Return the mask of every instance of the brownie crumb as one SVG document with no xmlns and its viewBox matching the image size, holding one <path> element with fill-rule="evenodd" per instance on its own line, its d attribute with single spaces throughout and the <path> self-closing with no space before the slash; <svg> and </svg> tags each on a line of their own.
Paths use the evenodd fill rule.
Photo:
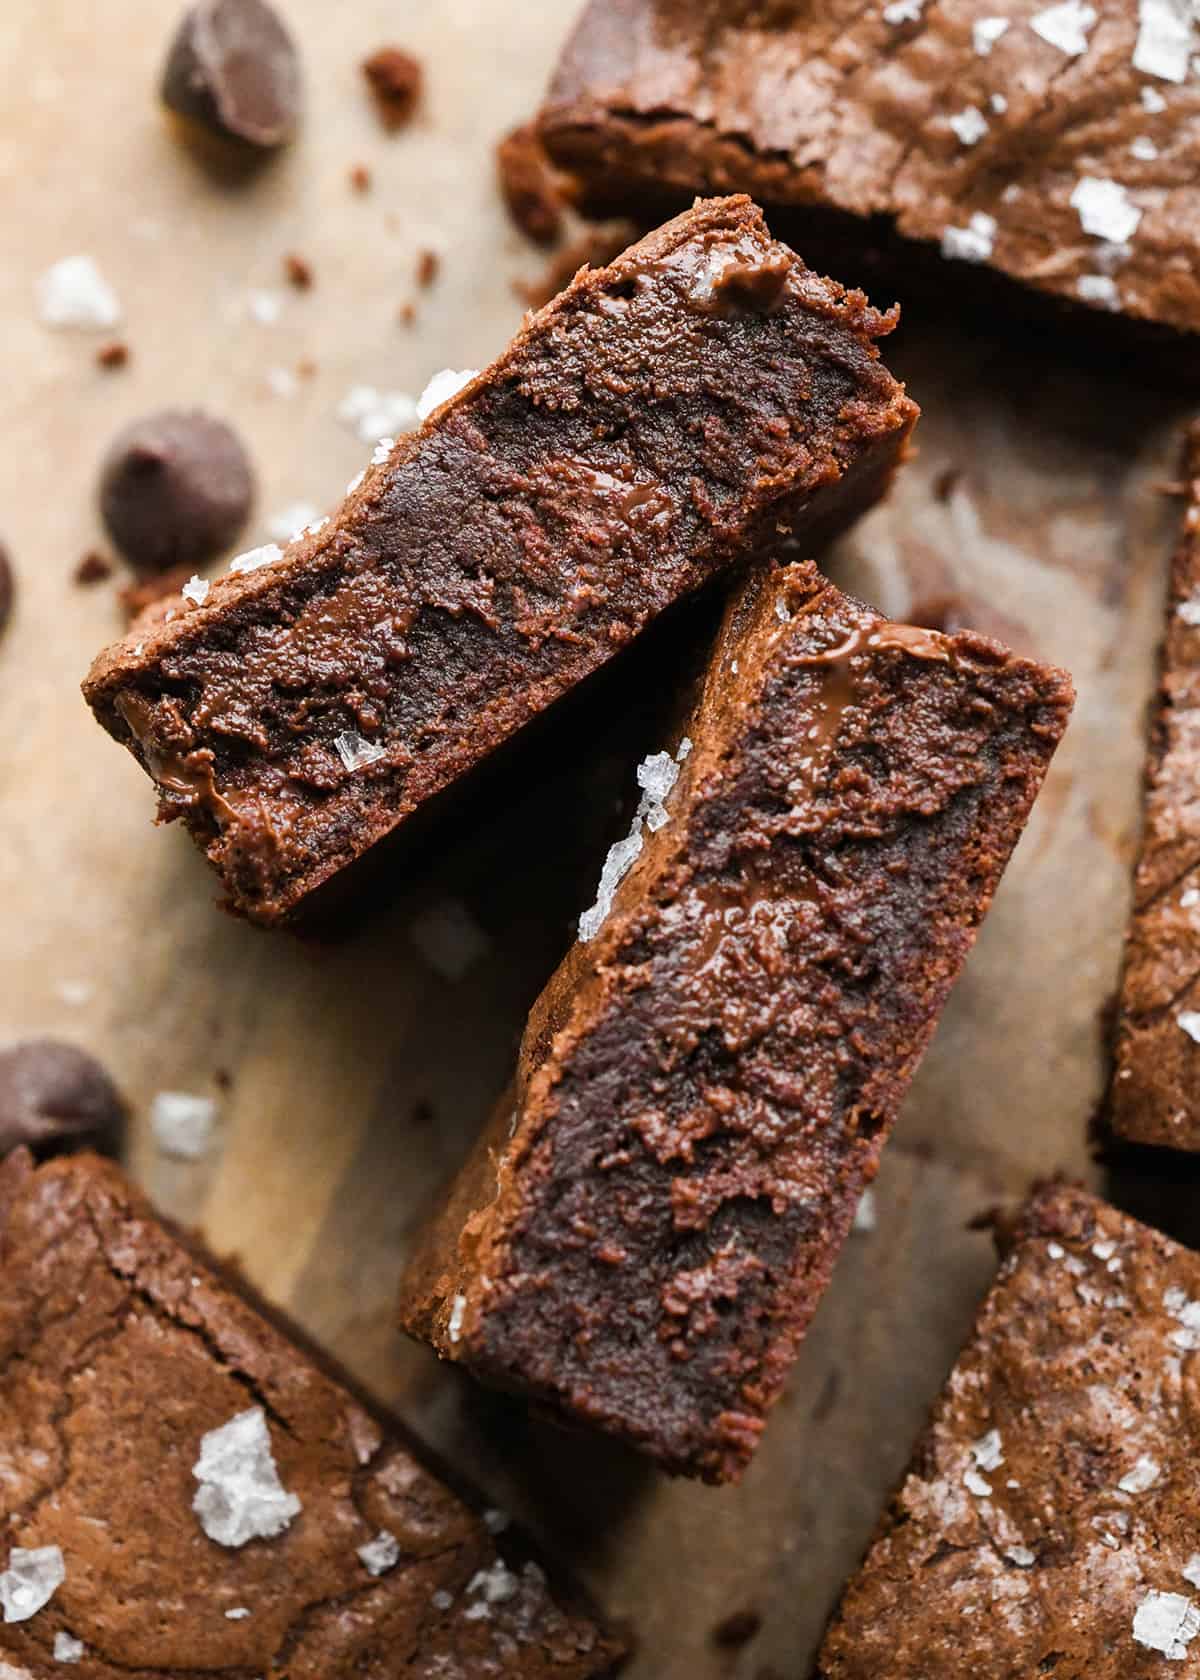
<svg viewBox="0 0 1200 1680">
<path fill-rule="evenodd" d="M 96 353 L 96 362 L 102 369 L 113 370 L 125 367 L 131 358 L 128 346 L 120 341 L 112 341 L 100 347 Z"/>
<path fill-rule="evenodd" d="M 541 275 L 536 280 L 514 282 L 514 288 L 519 298 L 530 308 L 539 308 L 556 296 L 569 284 L 578 270 L 586 266 L 595 268 L 607 265 L 637 236 L 632 222 L 616 221 L 589 225 L 578 236 L 549 258 Z"/>
<path fill-rule="evenodd" d="M 762 1628 L 762 1617 L 755 1609 L 748 1607 L 729 1614 L 712 1628 L 710 1635 L 711 1643 L 722 1648 L 738 1648 L 750 1642 Z"/>
<path fill-rule="evenodd" d="M 349 172 L 349 179 L 352 189 L 361 194 L 365 194 L 370 190 L 372 183 L 371 173 L 367 166 L 361 163 L 353 166 Z"/>
<path fill-rule="evenodd" d="M 108 557 L 98 550 L 93 549 L 86 551 L 77 564 L 74 573 L 74 581 L 81 585 L 88 585 L 104 580 L 112 574 L 113 566 Z"/>
<path fill-rule="evenodd" d="M 524 124 L 509 133 L 496 144 L 496 160 L 500 189 L 511 218 L 519 229 L 534 243 L 549 246 L 562 236 L 567 199 L 566 178 L 551 163 L 532 124 Z"/>
<path fill-rule="evenodd" d="M 397 317 L 400 324 L 407 327 L 412 325 L 416 318 L 416 310 L 413 302 L 407 302 L 398 307 Z"/>
<path fill-rule="evenodd" d="M 170 48 L 161 83 L 161 95 L 168 108 L 210 134 L 246 147 L 270 151 L 287 143 L 296 132 L 302 101 L 302 78 L 296 46 L 278 14 L 263 0 L 202 0 L 186 12 Z"/>
<path fill-rule="evenodd" d="M 291 285 L 298 290 L 310 290 L 314 283 L 314 274 L 311 264 L 304 258 L 296 253 L 288 253 L 284 258 L 284 270 L 286 278 Z"/>
<path fill-rule="evenodd" d="M 136 420 L 122 430 L 112 442 L 102 468 L 99 490 L 100 509 L 111 539 L 139 573 L 151 573 L 207 561 L 231 543 L 246 523 L 253 494 L 253 479 L 248 457 L 237 435 L 225 424 L 198 411 L 165 410 Z"/>
<path fill-rule="evenodd" d="M 72 1044 L 50 1039 L 24 1041 L 0 1051 L 0 1156 L 20 1146 L 30 1147 L 37 1159 L 84 1146 L 110 1153 L 118 1147 L 127 1110 L 109 1074 L 93 1056 Z"/>
<path fill-rule="evenodd" d="M 428 288 L 434 281 L 438 274 L 440 266 L 440 258 L 437 252 L 431 249 L 424 249 L 418 255 L 416 267 L 416 280 L 419 287 Z"/>
<path fill-rule="evenodd" d="M 0 632 L 3 631 L 11 614 L 15 592 L 14 576 L 9 555 L 4 545 L 0 542 Z"/>
<path fill-rule="evenodd" d="M 406 126 L 412 120 L 422 92 L 423 72 L 419 61 L 400 47 L 382 47 L 363 62 L 362 69 L 375 99 L 379 114 L 385 127 L 394 132 Z"/>
</svg>

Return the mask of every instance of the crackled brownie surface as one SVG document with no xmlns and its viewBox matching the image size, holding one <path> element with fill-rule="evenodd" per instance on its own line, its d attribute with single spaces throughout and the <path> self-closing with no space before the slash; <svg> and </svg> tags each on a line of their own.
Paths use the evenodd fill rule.
<svg viewBox="0 0 1200 1680">
<path fill-rule="evenodd" d="M 1042 5 L 1035 0 L 973 0 L 951 7 L 924 0 L 896 0 L 866 7 L 843 0 L 592 0 L 556 71 L 540 124 L 555 159 L 607 193 L 668 186 L 686 192 L 746 190 L 767 203 L 824 206 L 857 215 L 890 217 L 904 236 L 941 244 L 946 256 L 992 266 L 1029 284 L 1091 306 L 1195 332 L 1200 329 L 1200 86 L 1189 59 L 1199 44 L 1190 6 L 1170 0 L 1103 0 Z"/>
<path fill-rule="evenodd" d="M 1028 812 L 1072 703 L 1068 678 L 969 633 L 952 637 L 886 622 L 824 582 L 811 565 L 758 569 L 729 608 L 697 708 L 671 753 L 655 755 L 638 772 L 645 794 L 631 835 L 610 853 L 597 903 L 583 918 L 578 942 L 536 1006 L 525 1034 L 516 1087 L 412 1261 L 401 1302 L 404 1325 L 484 1376 L 632 1441 L 672 1470 L 726 1481 L 744 1469 L 814 1310 L 903 1095 Z"/>
<path fill-rule="evenodd" d="M 1114 1128 L 1132 1141 L 1200 1151 L 1200 801 L 1196 798 L 1200 779 L 1200 421 L 1189 428 L 1182 458 L 1188 497 L 1183 534 L 1171 568 L 1160 684 L 1151 725 L 1142 850 L 1135 877 L 1133 910 L 1128 931 L 1116 1045 L 1116 1068 L 1111 1109 Z"/>
<path fill-rule="evenodd" d="M 1200 1346 L 1200 1258 L 1082 1191 L 1059 1186 L 1040 1191 L 1022 1215 L 1015 1242 L 861 1570 L 853 1580 L 827 1635 L 818 1667 L 820 1680 L 957 1680 L 973 1672 L 992 1680 L 1109 1680 L 1192 1674 L 1200 1660 L 1200 1542 L 1195 1515 L 1195 1466 L 1200 1437 L 1195 1400 L 1196 1353 Z"/>
<path fill-rule="evenodd" d="M 746 198 L 699 204 L 600 270 L 589 270 L 528 323 L 502 357 L 389 451 L 385 445 L 339 512 L 286 550 L 142 620 L 95 664 L 84 689 L 102 724 L 133 750 L 157 782 L 162 816 L 183 818 L 222 875 L 232 906 L 265 923 L 301 914 L 312 894 L 631 640 L 658 613 L 787 528 L 819 541 L 881 495 L 916 413 L 874 348 L 896 319 L 814 273 L 774 239 Z"/>
<path fill-rule="evenodd" d="M 115 1168 L 92 1157 L 75 1157 L 35 1170 L 20 1151 L 0 1166 L 0 1597 L 0 1672 L 23 1680 L 64 1672 L 57 1663 L 75 1660 L 81 1680 L 221 1675 L 326 1680 L 348 1675 L 417 1680 L 565 1680 L 608 1673 L 616 1649 L 585 1617 L 556 1607 L 536 1564 L 501 1561 L 488 1528 L 342 1388 L 163 1226 Z M 250 1498 L 239 1492 L 228 1427 L 235 1419 L 257 1477 Z"/>
</svg>

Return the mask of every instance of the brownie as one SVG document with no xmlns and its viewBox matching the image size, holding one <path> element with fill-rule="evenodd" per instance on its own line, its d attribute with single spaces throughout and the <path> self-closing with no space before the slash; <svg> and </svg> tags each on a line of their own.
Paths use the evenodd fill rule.
<svg viewBox="0 0 1200 1680">
<path fill-rule="evenodd" d="M 814 274 L 772 237 L 746 198 L 699 204 L 600 270 L 586 272 L 523 328 L 505 354 L 391 449 L 383 446 L 338 513 L 275 557 L 214 584 L 201 603 L 183 601 L 170 621 L 139 625 L 95 662 L 84 691 L 104 726 L 133 750 L 157 781 L 163 818 L 182 817 L 222 875 L 232 907 L 265 924 L 301 914 L 314 892 L 628 643 L 664 609 L 787 529 L 814 540 L 839 528 L 883 493 L 918 411 L 882 365 L 874 343 L 897 319 Z"/>
<path fill-rule="evenodd" d="M 51 1675 L 59 1662 L 79 1660 L 86 1680 L 207 1674 L 333 1680 L 340 1676 L 565 1680 L 608 1672 L 618 1648 L 581 1613 L 555 1603 L 538 1564 L 500 1555 L 487 1525 L 312 1356 L 241 1296 L 231 1280 L 162 1223 L 116 1168 L 94 1156 L 76 1156 L 36 1169 L 21 1150 L 0 1165 L 0 1506 L 7 1536 L 0 1558 L 0 1669 L 15 1676 Z"/>
<path fill-rule="evenodd" d="M 1200 1652 L 1200 1551 L 1195 1514 L 1195 1460 L 1199 1442 L 1192 1357 L 1200 1345 L 1200 1258 L 1079 1189 L 1058 1185 L 1040 1189 L 1020 1217 L 1007 1258 L 933 1414 L 932 1421 L 826 1636 L 818 1665 L 819 1680 L 957 1680 L 973 1671 L 992 1680 L 1026 1680 L 1045 1674 L 1064 1680 L 1124 1680 L 1194 1671 Z"/>
<path fill-rule="evenodd" d="M 865 7 L 838 0 L 591 0 L 561 59 L 540 118 L 541 133 L 553 158 L 606 200 L 642 193 L 745 190 L 769 204 L 817 208 L 885 228 L 1077 303 L 1190 332 L 1200 331 L 1200 82 L 1188 69 L 1192 32 L 1188 9 L 1169 0 L 1130 0 L 1102 11 L 1075 1 L 997 6 L 990 0 L 945 7 L 909 0 Z"/>
<path fill-rule="evenodd" d="M 1070 679 L 968 631 L 952 637 L 887 622 L 827 584 L 810 564 L 757 568 L 731 601 L 695 708 L 673 753 L 654 754 L 638 771 L 644 795 L 630 836 L 611 851 L 578 942 L 534 1008 L 523 1041 L 515 1088 L 415 1252 L 402 1292 L 403 1325 L 482 1377 L 626 1439 L 675 1472 L 733 1481 L 749 1461 L 846 1235 L 899 1105 L 1021 829 L 1072 705 Z"/>
<path fill-rule="evenodd" d="M 1195 793 L 1200 771 L 1200 470 L 1200 421 L 1185 434 L 1183 469 L 1188 495 L 1182 537 L 1171 567 L 1159 687 L 1153 709 L 1147 765 L 1143 840 L 1136 872 L 1117 1022 L 1111 1117 L 1115 1131 L 1135 1142 L 1200 1151 L 1200 810 Z"/>
</svg>

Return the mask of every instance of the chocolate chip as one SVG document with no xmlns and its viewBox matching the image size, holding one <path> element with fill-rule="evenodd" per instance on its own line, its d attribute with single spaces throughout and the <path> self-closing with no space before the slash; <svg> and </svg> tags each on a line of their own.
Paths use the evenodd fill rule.
<svg viewBox="0 0 1200 1680">
<path fill-rule="evenodd" d="M 412 118 L 421 94 L 423 79 L 422 65 L 412 55 L 397 47 L 383 47 L 364 61 L 362 68 L 376 101 L 380 116 L 386 127 L 395 130 L 405 126 Z"/>
<path fill-rule="evenodd" d="M 262 0 L 200 0 L 184 17 L 170 49 L 162 78 L 162 97 L 167 107 L 211 132 L 257 148 L 275 149 L 294 137 L 302 102 L 302 82 L 299 58 L 293 40 L 276 12 Z"/>
<path fill-rule="evenodd" d="M 233 542 L 245 523 L 253 494 L 252 470 L 240 441 L 227 425 L 197 412 L 164 411 L 133 422 L 114 439 L 102 468 L 99 493 L 102 516 L 114 542 L 138 572 L 149 573 L 205 562 Z"/>
<path fill-rule="evenodd" d="M 24 1144 L 39 1158 L 76 1148 L 91 1147 L 113 1154 L 120 1143 L 126 1109 L 109 1075 L 93 1056 L 71 1044 L 48 1039 L 25 1041 L 0 1051 L 0 1156 Z"/>
<path fill-rule="evenodd" d="M 11 564 L 6 548 L 0 542 L 0 633 L 4 629 L 11 614 L 15 592 L 15 582 Z"/>
</svg>

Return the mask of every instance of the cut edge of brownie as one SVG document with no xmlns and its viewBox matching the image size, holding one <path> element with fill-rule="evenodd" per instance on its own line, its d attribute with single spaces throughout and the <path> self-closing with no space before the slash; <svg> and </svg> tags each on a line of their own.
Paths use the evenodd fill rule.
<svg viewBox="0 0 1200 1680">
<path fill-rule="evenodd" d="M 1072 688 L 1066 674 L 1016 656 L 970 631 L 953 637 L 888 624 L 871 610 L 847 599 L 805 564 L 777 572 L 762 567 L 730 609 L 714 652 L 696 719 L 685 727 L 696 738 L 678 773 L 671 820 L 651 835 L 593 940 L 575 945 L 532 1011 L 522 1047 L 515 1099 L 502 1100 L 476 1150 L 412 1255 L 402 1288 L 401 1323 L 411 1333 L 431 1341 L 442 1356 L 465 1362 L 487 1380 L 528 1393 L 546 1406 L 613 1432 L 655 1457 L 666 1469 L 715 1481 L 737 1480 L 752 1453 L 852 1222 L 859 1195 L 871 1178 L 896 1109 L 1017 838 L 1069 711 Z M 888 985 L 905 994 L 883 1025 L 869 1017 L 869 1032 L 879 1033 L 874 1065 L 867 1050 L 836 1151 L 834 1122 L 817 1144 L 802 1092 L 805 1070 L 789 1065 L 776 1068 L 780 1106 L 797 1105 L 792 1124 L 806 1136 L 811 1162 L 837 1156 L 836 1164 L 812 1169 L 820 1204 L 813 1223 L 795 1212 L 757 1218 L 760 1197 L 787 1210 L 788 1169 L 799 1184 L 807 1167 L 788 1162 L 785 1140 L 766 1138 L 762 1183 L 748 1167 L 749 1145 L 736 1143 L 710 1184 L 689 1171 L 724 1135 L 720 1118 L 688 1139 L 670 1118 L 669 1072 L 664 1069 L 653 1098 L 639 1063 L 638 1032 L 671 1034 L 672 1021 L 643 1023 L 638 998 L 683 987 L 670 962 L 687 978 L 689 955 L 672 956 L 668 937 L 662 974 L 651 968 L 656 918 L 662 913 L 688 925 L 695 879 L 721 880 L 721 779 L 727 745 L 719 728 L 707 726 L 748 673 L 729 668 L 744 640 L 759 633 L 790 634 L 777 605 L 786 598 L 790 615 L 812 614 L 824 646 L 836 632 L 894 634 L 896 647 L 907 642 L 914 666 L 952 657 L 969 663 L 991 699 L 971 690 L 982 709 L 994 701 L 1004 673 L 1012 680 L 1010 735 L 989 744 L 997 759 L 980 814 L 946 845 L 972 903 L 952 901 L 950 889 L 920 878 L 914 891 L 922 917 L 944 916 L 938 937 L 903 929 L 895 906 L 872 904 L 864 888 L 864 924 L 873 910 L 896 940 L 908 939 L 910 975 L 898 956 Z M 621 1218 L 584 1210 L 572 1182 L 589 1173 L 611 1172 L 607 1199 L 644 1193 L 647 1206 L 677 1201 L 683 1226 L 692 1218 L 688 1198 L 695 1195 L 695 1231 L 675 1227 L 657 1234 L 658 1252 L 696 1246 L 695 1266 L 670 1263 L 661 1279 L 653 1261 L 622 1285 Z M 748 678 L 760 703 L 746 737 L 771 734 L 762 717 L 773 678 L 777 691 L 769 703 L 802 728 L 806 710 L 818 734 L 825 702 L 810 694 L 798 701 L 787 686 L 799 656 L 782 675 L 765 662 L 762 679 Z M 648 1347 L 665 1337 L 665 1313 L 641 1312 L 630 1288 L 648 1296 L 674 1294 L 681 1322 L 670 1362 L 650 1380 Z M 541 1242 L 536 1222 L 554 1223 L 544 1207 L 529 1213 L 522 1204 L 521 1175 L 532 1175 L 531 1204 L 544 1179 L 547 1207 L 558 1196 L 578 1230 Z M 760 1285 L 751 1275 L 760 1258 L 766 1296 L 745 1306 L 745 1323 L 714 1335 L 715 1353 L 699 1331 L 691 1347 L 692 1315 L 738 1319 L 742 1287 L 752 1297 Z M 571 1291 L 586 1286 L 570 1271 L 572 1244 L 579 1252 L 581 1279 L 598 1256 L 611 1268 L 611 1292 L 596 1311 Z M 727 1277 L 704 1222 L 704 1198 L 712 1193 L 720 1204 L 710 1219 L 715 1226 L 730 1206 L 745 1205 L 745 1219 L 729 1222 Z M 619 1038 L 622 1011 L 635 1022 L 624 1058 L 615 1044 L 608 1068 L 588 1064 L 590 1040 L 601 1041 L 614 1020 Z M 807 854 L 799 847 L 796 880 L 782 880 L 780 895 L 794 891 L 803 916 L 805 893 L 818 901 L 836 868 L 806 879 Z M 741 786 L 732 768 L 724 805 L 761 809 L 777 804 L 779 788 Z M 646 1185 L 632 1191 L 613 1166 L 637 1147 L 637 1133 L 646 1147 Z M 520 1298 L 527 1279 L 540 1301 L 529 1313 L 542 1352 L 533 1353 L 520 1322 Z M 625 1343 L 637 1352 L 627 1373 L 621 1365 L 622 1332 L 604 1319 L 617 1300 L 629 1317 Z M 830 983 L 837 1001 L 828 1007 L 848 1033 L 856 1010 Z M 929 793 L 932 811 L 942 794 L 966 807 L 975 791 L 966 784 L 957 794 Z M 568 1100 L 578 1109 L 569 1150 L 561 1109 Z M 594 1108 L 606 1111 L 588 1131 L 587 1085 L 596 1078 Z M 731 1105 L 741 1077 L 735 1056 L 727 1056 Z M 811 1053 L 819 1022 L 807 1022 L 797 1042 Z M 678 1051 L 685 1082 L 698 1047 Z M 604 1377 L 589 1381 L 591 1343 Z M 756 838 L 735 828 L 725 864 L 738 843 Z M 963 699 L 952 687 L 939 701 L 952 709 Z M 717 1178 L 726 1174 L 731 1201 L 722 1203 Z M 806 936 L 820 942 L 823 910 Z M 882 872 L 889 861 L 883 844 L 873 866 Z M 780 974 L 776 992 L 786 1000 L 790 981 Z M 716 1067 L 723 1053 L 715 1042 L 706 1053 Z M 577 1358 L 570 1350 L 576 1330 L 585 1349 Z M 847 748 L 847 775 L 862 771 Z M 510 1337 L 499 1302 L 517 1325 Z M 744 1007 L 735 983 L 729 1008 Z M 691 847 L 706 861 L 691 871 Z M 833 684 L 831 700 L 852 704 Z M 686 1374 L 695 1359 L 694 1393 Z M 637 1113 L 619 1117 L 631 1100 Z M 709 1375 L 725 1359 L 729 1369 Z"/>
<path fill-rule="evenodd" d="M 501 357 L 372 465 L 324 529 L 304 536 L 273 564 L 213 582 L 202 605 L 162 602 L 97 659 L 83 686 L 86 699 L 107 731 L 130 749 L 158 783 L 161 818 L 183 818 L 224 879 L 231 907 L 265 924 L 300 916 L 307 898 L 609 658 L 653 618 L 746 552 L 775 541 L 796 520 L 815 544 L 832 535 L 883 494 L 919 411 L 880 362 L 874 340 L 893 330 L 897 313 L 874 310 L 862 294 L 821 278 L 770 237 L 757 206 L 738 196 L 698 204 L 633 247 L 606 269 L 582 271 L 563 294 L 528 319 Z M 276 764 L 296 743 L 284 732 L 277 747 L 254 745 L 254 707 L 240 737 L 198 719 L 205 684 L 191 672 L 214 653 L 226 659 L 229 710 L 246 691 L 240 668 L 243 646 L 264 625 L 288 637 L 299 614 L 368 577 L 397 592 L 407 505 L 386 500 L 407 469 L 422 470 L 424 448 L 486 446 L 479 426 L 506 391 L 539 374 L 538 356 L 556 348 L 555 332 L 608 311 L 625 289 L 669 271 L 683 274 L 689 249 L 734 248 L 744 239 L 762 260 L 784 252 L 781 303 L 740 297 L 735 283 L 721 290 L 746 318 L 779 316 L 780 343 L 794 328 L 796 360 L 808 353 L 828 381 L 837 355 L 854 398 L 826 422 L 814 409 L 808 433 L 790 437 L 786 419 L 752 483 L 740 483 L 724 511 L 704 514 L 704 536 L 670 574 L 652 549 L 683 537 L 654 535 L 653 522 L 636 537 L 647 548 L 644 603 L 624 608 L 618 592 L 609 629 L 593 625 L 591 643 L 537 672 L 517 665 L 503 692 L 490 689 L 476 728 L 438 722 L 431 753 L 403 722 L 383 726 L 383 760 L 343 775 L 323 734 L 319 744 L 331 781 L 300 784 Z M 541 388 L 524 393 L 528 424 L 545 425 L 559 398 Z M 414 602 L 410 641 L 443 610 L 437 594 Z M 672 300 L 682 322 L 724 313 L 681 293 Z M 279 822 L 255 779 L 269 773 L 282 782 Z M 390 667 L 381 678 L 400 711 L 412 696 Z M 533 472 L 563 465 L 539 433 Z M 303 847 L 291 830 L 290 812 L 314 831 Z M 502 630 L 528 664 L 519 622 Z M 272 693 L 267 667 L 255 679 L 264 694 Z M 403 574 L 404 588 L 420 591 L 411 571 Z M 514 421 L 492 419 L 499 436 Z M 226 698 L 216 682 L 218 711 Z M 754 422 L 766 439 L 766 418 Z M 333 738 L 334 721 L 319 726 Z"/>
</svg>

